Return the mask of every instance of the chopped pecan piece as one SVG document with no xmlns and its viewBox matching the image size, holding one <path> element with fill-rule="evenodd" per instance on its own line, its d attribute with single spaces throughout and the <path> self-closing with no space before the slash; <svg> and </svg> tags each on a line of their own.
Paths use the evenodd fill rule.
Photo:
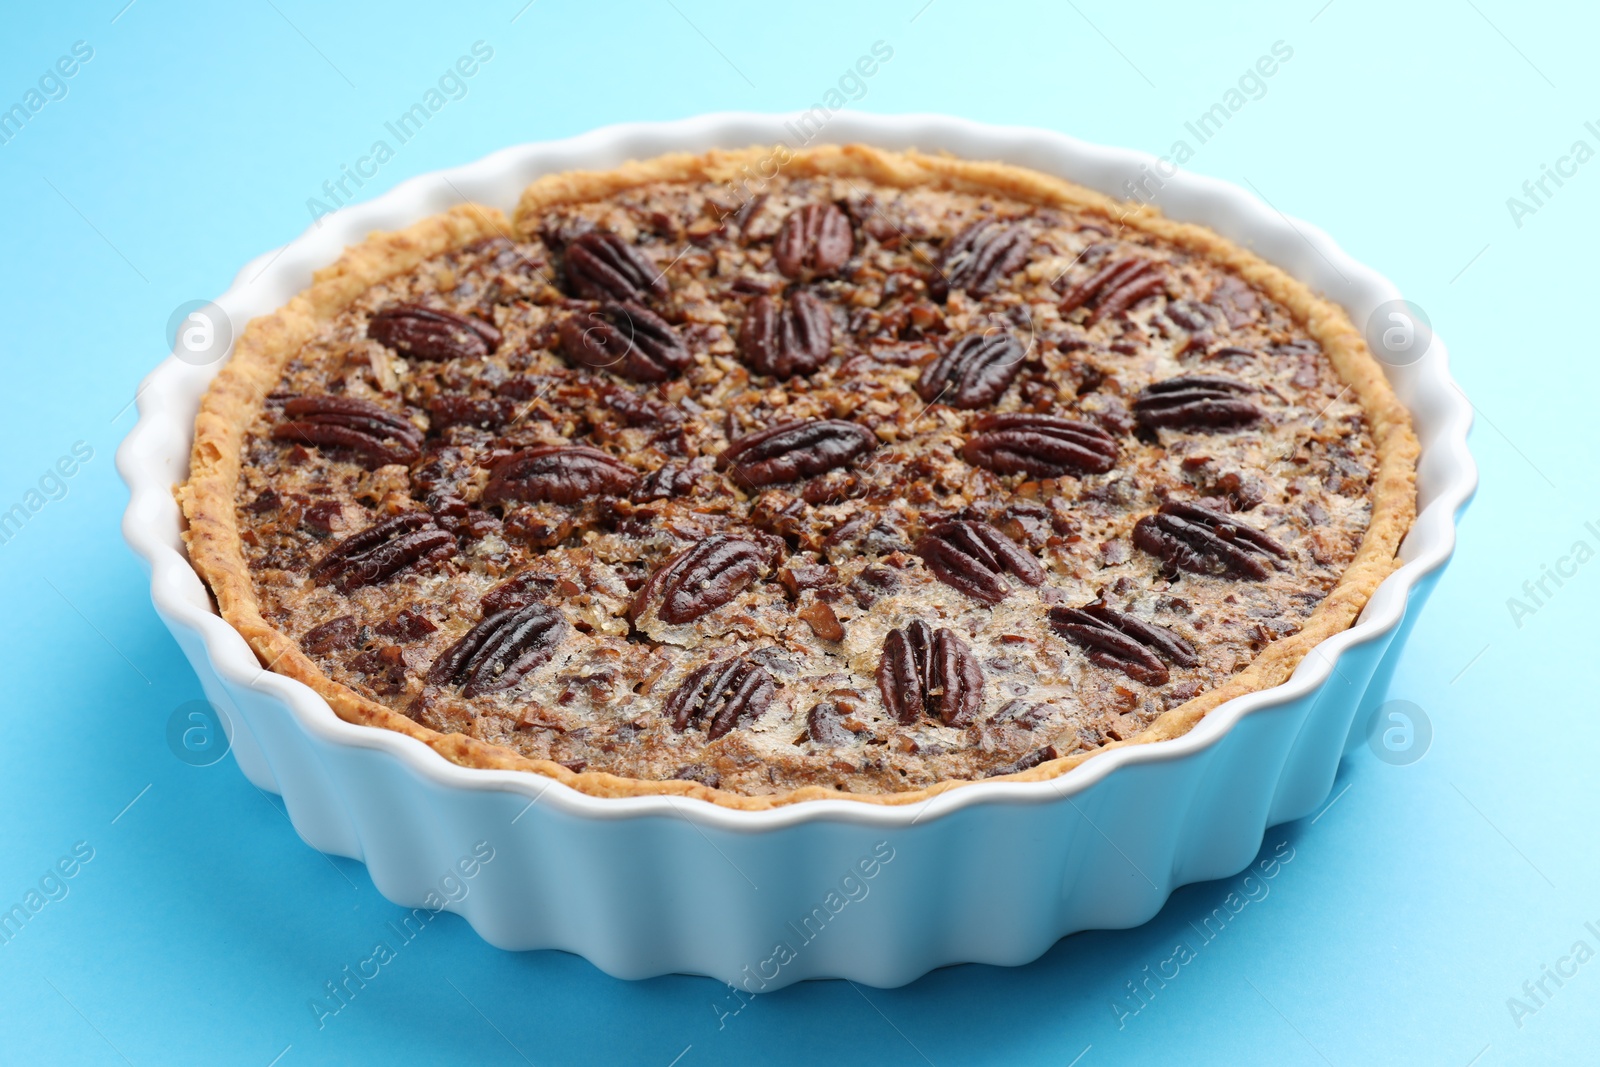
<svg viewBox="0 0 1600 1067">
<path fill-rule="evenodd" d="M 1055 747 L 1048 745 L 1031 752 L 1008 764 L 1002 765 L 985 772 L 985 776 L 990 778 L 1024 771 L 1058 758 L 1059 754 Z"/>
<path fill-rule="evenodd" d="M 778 270 L 788 278 L 805 280 L 836 275 L 854 252 L 854 238 L 849 219 L 838 206 L 831 204 L 806 204 L 794 210 L 785 219 L 774 242 L 774 258 Z"/>
<path fill-rule="evenodd" d="M 829 559 L 836 561 L 847 560 L 859 555 L 882 557 L 911 550 L 904 531 L 887 518 L 875 521 L 869 512 L 858 512 L 833 529 L 824 539 L 822 547 Z"/>
<path fill-rule="evenodd" d="M 832 319 L 825 304 L 814 295 L 803 290 L 796 290 L 785 304 L 770 296 L 759 296 L 750 305 L 740 330 L 740 348 L 749 366 L 759 373 L 780 378 L 812 373 L 825 363 L 831 351 Z"/>
<path fill-rule="evenodd" d="M 362 643 L 362 632 L 364 628 L 354 615 L 344 615 L 325 622 L 306 632 L 300 642 L 302 649 L 313 655 L 320 655 L 352 648 Z"/>
<path fill-rule="evenodd" d="M 1255 359 L 1260 354 L 1248 348 L 1237 346 L 1222 346 L 1206 353 L 1203 358 L 1207 361 L 1222 360 L 1234 360 Z"/>
<path fill-rule="evenodd" d="M 779 571 L 779 579 L 792 596 L 797 596 L 804 590 L 821 588 L 834 585 L 838 577 L 837 568 L 827 564 L 812 564 L 799 559 L 791 559 Z"/>
<path fill-rule="evenodd" d="M 977 431 L 963 446 L 962 455 L 968 462 L 1002 474 L 1023 473 L 1033 477 L 1052 478 L 1067 474 L 1104 473 L 1114 467 L 1118 454 L 1117 443 L 1106 431 L 1092 424 L 1054 416 L 1022 413 L 984 415 L 973 427 Z"/>
<path fill-rule="evenodd" d="M 938 719 L 947 726 L 962 727 L 968 725 L 983 703 L 984 674 L 969 646 L 947 627 L 934 630 L 925 622 L 918 619 L 907 626 L 890 632 L 885 639 L 876 675 L 885 706 L 901 724 L 912 725 L 924 714 Z"/>
<path fill-rule="evenodd" d="M 897 575 L 887 567 L 874 564 L 869 564 L 847 585 L 847 590 L 859 606 L 864 609 L 869 607 L 883 596 L 893 594 L 899 587 L 900 581 Z"/>
<path fill-rule="evenodd" d="M 480 613 L 485 617 L 504 611 L 520 608 L 545 598 L 557 588 L 559 582 L 556 578 L 533 571 L 526 571 L 492 588 L 480 601 Z"/>
<path fill-rule="evenodd" d="M 800 608 L 796 611 L 797 616 L 806 622 L 816 636 L 824 641 L 837 642 L 843 640 L 845 631 L 832 608 L 824 601 L 819 600 Z"/>
<path fill-rule="evenodd" d="M 864 486 L 863 476 L 871 470 L 869 465 L 859 472 L 837 469 L 807 482 L 799 488 L 799 494 L 805 502 L 814 506 L 832 505 L 856 495 Z"/>
<path fill-rule="evenodd" d="M 1165 314 L 1178 326 L 1192 334 L 1208 332 L 1212 326 L 1211 313 L 1206 306 L 1186 299 L 1179 299 L 1169 304 Z"/>
<path fill-rule="evenodd" d="M 1169 300 L 1165 310 L 1165 317 L 1173 327 L 1187 332 L 1187 337 L 1181 337 L 1174 350 L 1174 355 L 1183 356 L 1193 352 L 1200 352 L 1205 359 L 1213 358 L 1205 352 L 1214 341 L 1212 312 L 1207 305 L 1196 303 L 1187 299 Z M 1162 332 L 1170 336 L 1172 331 L 1163 327 Z"/>
<path fill-rule="evenodd" d="M 630 606 L 630 618 L 638 618 L 654 606 L 659 619 L 671 625 L 684 624 L 730 602 L 759 577 L 770 571 L 776 562 L 777 550 L 775 544 L 716 533 L 675 557 L 652 575 Z"/>
<path fill-rule="evenodd" d="M 636 503 L 645 503 L 656 500 L 681 498 L 690 494 L 698 482 L 700 473 L 694 466 L 678 463 L 668 463 L 642 478 L 630 494 L 630 500 Z"/>
<path fill-rule="evenodd" d="M 367 327 L 368 336 L 404 356 L 430 361 L 482 358 L 494 352 L 501 342 L 500 332 L 492 325 L 474 317 L 407 303 L 384 308 L 373 316 Z"/>
<path fill-rule="evenodd" d="M 404 649 L 395 644 L 382 644 L 351 657 L 346 665 L 352 670 L 365 676 L 365 683 L 380 694 L 393 695 L 403 691 L 409 666 L 406 660 Z"/>
<path fill-rule="evenodd" d="M 848 713 L 833 700 L 824 700 L 813 706 L 806 716 L 806 738 L 819 745 L 832 748 L 855 744 L 860 738 L 843 723 Z"/>
<path fill-rule="evenodd" d="M 1220 309 L 1231 328 L 1238 329 L 1248 325 L 1261 315 L 1260 299 L 1254 289 L 1241 279 L 1229 275 L 1222 278 L 1213 289 L 1208 302 Z"/>
<path fill-rule="evenodd" d="M 558 328 L 562 351 L 572 363 L 598 370 L 607 370 L 634 381 L 653 382 L 665 380 L 681 372 L 693 358 L 675 329 L 653 312 L 634 302 L 605 302 L 597 310 L 574 314 L 563 319 Z"/>
<path fill-rule="evenodd" d="M 573 513 L 567 508 L 549 503 L 522 504 L 508 508 L 503 526 L 506 535 L 533 548 L 549 548 L 559 544 L 571 536 L 576 526 Z"/>
<path fill-rule="evenodd" d="M 845 465 L 876 448 L 877 438 L 872 431 L 856 423 L 831 420 L 796 420 L 737 438 L 719 455 L 718 462 L 735 480 L 754 486 L 782 483 L 815 476 Z"/>
<path fill-rule="evenodd" d="M 498 612 L 483 619 L 440 655 L 427 673 L 427 681 L 434 685 L 461 685 L 465 698 L 511 688 L 532 670 L 550 659 L 569 629 L 566 619 L 559 611 L 541 603 L 532 603 L 519 608 Z"/>
<path fill-rule="evenodd" d="M 1140 423 L 1146 427 L 1195 428 L 1223 428 L 1245 426 L 1260 420 L 1265 413 L 1248 396 L 1257 391 L 1254 386 L 1225 377 L 1196 375 L 1174 378 L 1154 383 L 1142 390 L 1134 404 L 1134 412 Z"/>
<path fill-rule="evenodd" d="M 380 583 L 413 566 L 425 567 L 451 558 L 457 550 L 455 538 L 448 532 L 435 526 L 433 517 L 425 512 L 406 512 L 381 521 L 339 542 L 311 568 L 310 575 L 317 584 L 332 584 L 343 594 L 365 586 Z"/>
<path fill-rule="evenodd" d="M 560 249 L 583 234 L 593 231 L 596 227 L 594 222 L 580 215 L 574 215 L 563 209 L 556 209 L 542 218 L 538 228 L 539 237 L 548 248 Z"/>
<path fill-rule="evenodd" d="M 998 400 L 1021 371 L 1027 352 L 1019 340 L 1007 331 L 995 331 L 969 334 L 956 341 L 948 350 L 925 369 L 916 386 L 918 396 L 927 403 L 941 402 L 955 408 L 972 409 L 986 406 Z"/>
<path fill-rule="evenodd" d="M 806 509 L 804 501 L 780 490 L 768 490 L 755 499 L 748 514 L 748 520 L 758 528 L 778 536 L 801 538 L 806 532 Z"/>
<path fill-rule="evenodd" d="M 644 303 L 650 297 L 661 298 L 668 294 L 666 278 L 636 247 L 615 233 L 593 230 L 574 238 L 565 248 L 564 263 L 567 278 L 576 296 L 599 301 Z"/>
<path fill-rule="evenodd" d="M 488 430 L 501 428 L 515 417 L 517 406 L 514 400 L 508 397 L 499 397 L 478 399 L 469 396 L 446 394 L 430 399 L 428 406 L 432 431 L 439 432 L 456 425 L 466 425 Z"/>
<path fill-rule="evenodd" d="M 1262 580 L 1269 576 L 1278 561 L 1289 557 L 1289 550 L 1268 535 L 1228 515 L 1191 503 L 1170 501 L 1161 506 L 1158 512 L 1140 519 L 1135 526 L 1132 538 L 1136 546 L 1162 559 L 1169 570 L 1238 578 Z"/>
<path fill-rule="evenodd" d="M 1209 495 L 1225 496 L 1234 511 L 1251 511 L 1265 500 L 1268 489 L 1267 483 L 1255 474 L 1247 472 L 1227 471 L 1216 478 L 1205 491 Z"/>
<path fill-rule="evenodd" d="M 1011 588 L 1004 576 L 1009 573 L 1030 586 L 1038 586 L 1044 581 L 1045 573 L 1036 559 L 998 529 L 971 520 L 960 520 L 940 524 L 932 528 L 917 541 L 914 550 L 938 579 L 955 589 L 985 604 L 998 604 L 1010 594 Z"/>
<path fill-rule="evenodd" d="M 253 514 L 263 514 L 275 510 L 281 506 L 282 498 L 276 490 L 268 488 L 261 491 L 246 508 Z"/>
<path fill-rule="evenodd" d="M 1061 636 L 1087 650 L 1089 659 L 1099 666 L 1120 671 L 1135 680 L 1151 686 L 1165 685 L 1169 679 L 1168 664 L 1191 667 L 1199 663 L 1196 651 L 1185 639 L 1170 629 L 1113 610 L 1101 603 L 1093 603 L 1077 609 L 1058 607 L 1050 609 L 1048 617 L 1051 626 Z"/>
<path fill-rule="evenodd" d="M 380 634 L 398 642 L 415 641 L 436 631 L 438 627 L 425 616 L 410 608 L 405 608 L 390 618 L 378 624 L 374 629 Z"/>
<path fill-rule="evenodd" d="M 681 780 L 694 782 L 714 790 L 720 786 L 721 778 L 719 774 L 700 764 L 688 764 L 675 771 L 671 776 L 671 780 Z"/>
<path fill-rule="evenodd" d="M 1059 308 L 1062 315 L 1088 304 L 1091 310 L 1085 322 L 1091 326 L 1103 319 L 1115 317 L 1144 299 L 1164 291 L 1165 283 L 1153 260 L 1139 256 L 1131 256 L 1112 262 L 1071 287 L 1065 292 Z"/>
<path fill-rule="evenodd" d="M 1021 225 L 990 218 L 974 221 L 948 240 L 936 261 L 936 272 L 928 284 L 929 293 L 937 301 L 944 302 L 951 290 L 963 290 L 973 297 L 983 297 L 1023 265 L 1032 247 L 1032 239 Z"/>
<path fill-rule="evenodd" d="M 757 720 L 770 704 L 775 693 L 776 683 L 766 670 L 742 657 L 736 656 L 728 659 L 706 663 L 692 672 L 664 703 L 663 710 L 677 731 L 684 732 L 693 724 L 707 721 L 707 740 L 715 740 L 736 727 Z"/>
<path fill-rule="evenodd" d="M 483 494 L 483 503 L 487 505 L 510 501 L 543 502 L 571 505 L 601 495 L 624 495 L 635 485 L 640 476 L 633 468 L 598 449 L 586 446 L 540 446 L 518 451 L 494 464 Z"/>
<path fill-rule="evenodd" d="M 499 521 L 487 512 L 471 506 L 460 496 L 447 491 L 434 491 L 427 495 L 425 505 L 439 526 L 458 537 L 481 538 L 500 528 Z"/>
<path fill-rule="evenodd" d="M 316 536 L 325 536 L 332 533 L 343 517 L 344 505 L 338 501 L 322 501 L 305 509 L 301 518 L 301 525 L 312 532 Z"/>
<path fill-rule="evenodd" d="M 626 426 L 638 427 L 668 428 L 683 423 L 683 412 L 672 404 L 639 393 L 630 388 L 607 383 L 601 392 L 600 400 L 607 409 L 619 416 Z"/>
<path fill-rule="evenodd" d="M 296 397 L 287 401 L 282 410 L 289 419 L 273 427 L 273 439 L 299 444 L 343 450 L 352 454 L 369 470 L 389 464 L 411 464 L 421 456 L 422 433 L 404 417 L 372 402 L 352 397 L 323 395 Z"/>
<path fill-rule="evenodd" d="M 988 724 L 991 728 L 1002 729 L 1006 727 L 1014 727 L 1022 730 L 1033 731 L 1048 720 L 1051 710 L 1049 705 L 1018 698 L 1008 702 L 989 718 Z"/>
</svg>

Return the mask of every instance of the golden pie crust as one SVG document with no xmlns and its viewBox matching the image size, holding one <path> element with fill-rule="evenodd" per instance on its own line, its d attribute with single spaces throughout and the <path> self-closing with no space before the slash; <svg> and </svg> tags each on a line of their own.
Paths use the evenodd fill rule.
<svg viewBox="0 0 1600 1067">
<path fill-rule="evenodd" d="M 197 414 L 189 480 L 176 491 L 188 524 L 184 535 L 191 561 L 213 592 L 220 614 L 245 637 L 264 667 L 309 685 L 347 722 L 387 729 L 413 737 L 460 766 L 534 772 L 596 797 L 671 795 L 693 797 L 734 809 L 761 810 L 813 799 L 845 799 L 874 804 L 913 804 L 973 782 L 953 779 L 908 792 L 865 794 L 811 785 L 775 795 L 749 796 L 685 780 L 641 780 L 598 771 L 576 771 L 467 736 L 432 730 L 330 678 L 296 642 L 264 620 L 243 549 L 236 506 L 245 434 L 290 357 L 371 286 L 414 269 L 429 258 L 493 236 L 512 237 L 554 205 L 591 201 L 653 182 L 740 183 L 776 162 L 787 176 L 850 177 L 902 189 L 926 185 L 1081 211 L 1135 229 L 1224 266 L 1279 304 L 1318 344 L 1364 414 L 1377 452 L 1369 523 L 1353 560 L 1298 633 L 1276 640 L 1226 682 L 1165 712 L 1137 735 L 986 781 L 1038 781 L 1057 777 L 1103 750 L 1179 737 L 1228 699 L 1281 684 L 1316 643 L 1351 626 L 1379 583 L 1399 565 L 1396 553 L 1415 516 L 1415 474 L 1419 448 L 1407 413 L 1345 312 L 1281 270 L 1205 228 L 1169 220 L 1151 206 L 1120 202 L 1066 181 L 1010 165 L 847 144 L 794 151 L 784 147 L 669 155 L 600 172 L 570 172 L 543 177 L 526 188 L 511 221 L 497 210 L 467 203 L 394 233 L 375 233 L 315 275 L 312 285 L 274 313 L 251 321 L 206 395 Z"/>
</svg>

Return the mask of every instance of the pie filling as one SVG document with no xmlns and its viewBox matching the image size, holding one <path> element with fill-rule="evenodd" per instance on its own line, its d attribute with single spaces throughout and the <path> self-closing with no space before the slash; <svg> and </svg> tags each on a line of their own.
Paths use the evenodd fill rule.
<svg viewBox="0 0 1600 1067">
<path fill-rule="evenodd" d="M 261 613 L 335 681 L 427 727 L 584 770 L 655 781 L 685 779 L 752 797 L 814 786 L 878 795 L 1013 772 L 1139 734 L 1158 716 L 1233 678 L 1274 642 L 1300 631 L 1354 558 L 1370 522 L 1377 451 L 1367 418 L 1315 339 L 1286 309 L 1215 261 L 1100 214 L 927 185 L 900 188 L 853 177 L 779 176 L 742 202 L 720 184 L 663 181 L 545 210 L 515 234 L 476 241 L 368 289 L 292 356 L 245 436 L 236 518 Z"/>
</svg>

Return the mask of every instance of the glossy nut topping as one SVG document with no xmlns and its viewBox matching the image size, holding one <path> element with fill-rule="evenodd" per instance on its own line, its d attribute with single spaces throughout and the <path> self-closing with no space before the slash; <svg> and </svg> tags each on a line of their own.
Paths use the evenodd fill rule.
<svg viewBox="0 0 1600 1067">
<path fill-rule="evenodd" d="M 1021 771 L 1137 733 L 1163 713 L 1223 682 L 1273 641 L 1297 632 L 1341 575 L 1367 523 L 1375 451 L 1363 420 L 1317 343 L 1279 306 L 1224 267 L 1104 216 L 949 189 L 781 173 L 758 187 L 666 182 L 545 208 L 510 239 L 494 236 L 437 257 L 365 294 L 289 362 L 246 447 L 237 515 L 264 614 L 335 680 L 423 725 L 567 767 L 763 794 L 808 785 L 882 793 Z"/>
</svg>

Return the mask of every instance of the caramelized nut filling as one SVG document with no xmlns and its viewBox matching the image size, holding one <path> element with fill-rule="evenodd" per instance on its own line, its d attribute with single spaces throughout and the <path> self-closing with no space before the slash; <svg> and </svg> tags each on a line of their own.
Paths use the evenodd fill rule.
<svg viewBox="0 0 1600 1067">
<path fill-rule="evenodd" d="M 1160 714 L 1218 685 L 1305 623 L 1353 558 L 1369 523 L 1376 450 L 1366 420 L 1311 335 L 1274 301 L 1208 259 L 1092 214 L 928 186 L 900 189 L 856 179 L 777 177 L 750 203 L 730 204 L 721 186 L 661 182 L 549 211 L 528 234 L 478 241 L 368 290 L 295 355 L 246 439 L 237 518 L 263 613 L 336 681 L 437 731 L 462 733 L 539 759 L 646 780 L 688 779 L 755 797 L 812 785 L 881 794 L 1006 773 L 1136 734 Z"/>
</svg>

